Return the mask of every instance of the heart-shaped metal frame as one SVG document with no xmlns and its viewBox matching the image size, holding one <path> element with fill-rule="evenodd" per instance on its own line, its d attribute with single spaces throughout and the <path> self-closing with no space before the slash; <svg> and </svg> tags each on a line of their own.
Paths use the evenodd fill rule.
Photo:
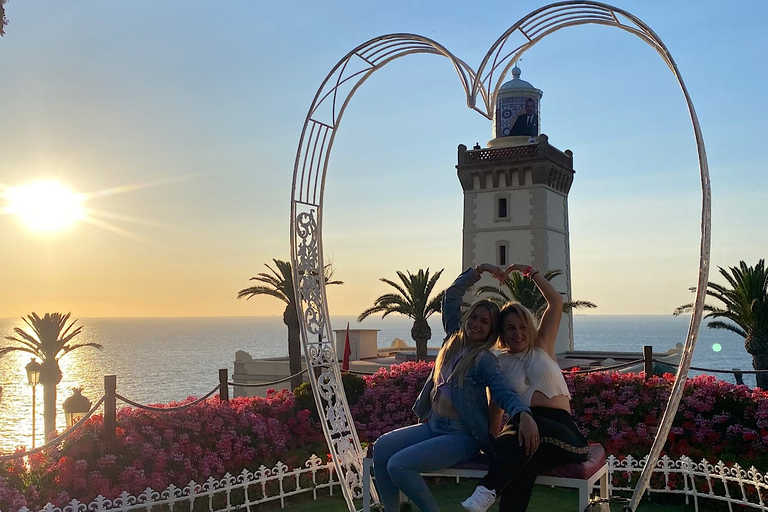
<svg viewBox="0 0 768 512">
<path fill-rule="evenodd" d="M 702 191 L 701 242 L 697 293 L 682 357 L 669 401 L 646 464 L 627 509 L 635 510 L 647 486 L 676 413 L 690 365 L 702 315 L 709 270 L 711 218 L 711 195 L 708 166 L 703 138 L 694 107 L 680 73 L 671 55 L 659 37 L 637 17 L 621 9 L 602 3 L 586 1 L 570 1 L 551 4 L 529 13 L 512 26 L 494 43 L 476 71 L 436 41 L 415 34 L 391 34 L 372 39 L 352 50 L 333 68 L 321 85 L 311 105 L 302 131 L 294 167 L 291 207 L 291 256 L 295 293 L 308 372 L 324 432 L 350 511 L 356 510 L 354 501 L 362 496 L 362 449 L 345 396 L 333 341 L 324 283 L 322 235 L 323 194 L 332 146 L 344 112 L 358 88 L 376 71 L 395 59 L 421 53 L 441 55 L 451 60 L 466 94 L 467 105 L 489 119 L 493 119 L 493 108 L 498 91 L 506 74 L 523 53 L 545 37 L 566 27 L 588 24 L 612 26 L 635 35 L 654 48 L 671 70 L 683 91 L 692 123 L 698 152 Z"/>
</svg>

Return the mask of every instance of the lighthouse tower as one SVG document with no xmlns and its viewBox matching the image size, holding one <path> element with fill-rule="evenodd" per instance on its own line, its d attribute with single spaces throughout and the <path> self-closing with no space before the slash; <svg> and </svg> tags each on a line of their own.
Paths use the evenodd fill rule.
<svg viewBox="0 0 768 512">
<path fill-rule="evenodd" d="M 560 269 L 563 273 L 551 281 L 566 301 L 571 301 L 570 256 L 568 210 L 568 195 L 574 176 L 572 151 L 563 152 L 551 145 L 540 129 L 540 102 L 543 92 L 520 78 L 521 71 L 516 65 L 512 71 L 513 80 L 502 85 L 497 96 L 493 124 L 493 139 L 488 142 L 488 148 L 459 146 L 457 172 L 464 194 L 463 243 L 463 269 L 486 261 L 504 267 L 513 263 L 530 264 L 543 272 Z M 573 327 L 571 312 L 563 314 L 556 344 L 556 354 L 573 349 Z M 495 285 L 492 279 L 484 276 L 484 284 Z"/>
</svg>

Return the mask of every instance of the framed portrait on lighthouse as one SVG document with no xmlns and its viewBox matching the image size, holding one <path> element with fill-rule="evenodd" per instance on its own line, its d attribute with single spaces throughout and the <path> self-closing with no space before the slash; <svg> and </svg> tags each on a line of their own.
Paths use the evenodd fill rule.
<svg viewBox="0 0 768 512">
<path fill-rule="evenodd" d="M 540 132 L 539 102 L 536 98 L 529 96 L 512 96 L 498 99 L 498 110 L 496 132 L 498 136 L 520 136 L 537 137 Z"/>
</svg>

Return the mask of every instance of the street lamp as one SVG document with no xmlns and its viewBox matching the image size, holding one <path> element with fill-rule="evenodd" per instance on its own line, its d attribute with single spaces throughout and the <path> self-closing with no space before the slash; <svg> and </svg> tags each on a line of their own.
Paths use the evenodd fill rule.
<svg viewBox="0 0 768 512">
<path fill-rule="evenodd" d="M 90 410 L 91 406 L 91 402 L 81 394 L 82 388 L 72 388 L 73 394 L 63 402 L 63 406 L 66 424 L 66 428 L 69 429 L 76 423 L 82 419 Z"/>
<path fill-rule="evenodd" d="M 33 357 L 30 362 L 25 367 L 28 379 L 28 383 L 32 386 L 32 448 L 35 448 L 35 437 L 36 415 L 35 409 L 36 407 L 36 385 L 39 384 L 41 370 L 42 368 L 41 364 L 37 362 L 35 358 Z"/>
</svg>

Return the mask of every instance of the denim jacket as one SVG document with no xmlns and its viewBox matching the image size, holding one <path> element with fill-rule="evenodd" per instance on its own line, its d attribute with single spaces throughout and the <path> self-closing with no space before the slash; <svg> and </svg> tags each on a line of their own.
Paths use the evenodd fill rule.
<svg viewBox="0 0 768 512">
<path fill-rule="evenodd" d="M 478 443 L 481 449 L 488 454 L 494 454 L 492 442 L 493 438 L 489 431 L 489 414 L 486 388 L 489 388 L 494 402 L 511 416 L 531 410 L 520 399 L 499 366 L 495 355 L 488 351 L 482 351 L 476 358 L 473 365 L 466 374 L 463 385 L 459 387 L 458 382 L 451 381 L 451 402 L 472 436 Z M 474 268 L 470 268 L 459 276 L 444 294 L 442 311 L 443 325 L 448 338 L 461 327 L 461 305 L 463 296 L 467 289 L 480 279 L 475 276 Z M 413 410 L 422 421 L 428 418 L 431 412 L 431 393 L 434 386 L 434 368 L 416 401 Z"/>
</svg>

